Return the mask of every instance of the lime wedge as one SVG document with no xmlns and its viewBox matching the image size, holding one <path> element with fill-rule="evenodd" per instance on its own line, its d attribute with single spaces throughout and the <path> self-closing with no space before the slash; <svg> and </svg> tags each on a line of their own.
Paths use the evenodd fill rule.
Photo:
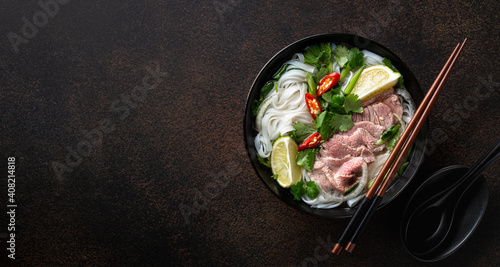
<svg viewBox="0 0 500 267">
<path fill-rule="evenodd" d="M 391 89 L 397 82 L 401 75 L 388 67 L 383 65 L 376 65 L 364 69 L 350 94 L 357 94 L 362 101 L 369 99 L 379 94 L 387 91 Z"/>
<path fill-rule="evenodd" d="M 277 176 L 277 182 L 281 187 L 288 188 L 297 182 L 301 179 L 301 168 L 297 165 L 296 160 L 298 153 L 298 146 L 292 138 L 288 136 L 284 136 L 276 140 L 273 145 L 271 157 L 271 166 L 273 174 Z"/>
</svg>

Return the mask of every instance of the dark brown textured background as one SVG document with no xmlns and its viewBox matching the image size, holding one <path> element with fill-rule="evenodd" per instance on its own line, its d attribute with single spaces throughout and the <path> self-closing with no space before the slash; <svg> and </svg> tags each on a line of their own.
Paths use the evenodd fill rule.
<svg viewBox="0 0 500 267">
<path fill-rule="evenodd" d="M 205 265 L 275 266 L 308 265 L 343 266 L 361 265 L 390 266 L 424 265 L 406 253 L 399 238 L 399 216 L 412 190 L 431 173 L 447 165 L 473 163 L 499 136 L 500 72 L 498 66 L 500 35 L 499 1 L 401 1 L 257 1 L 235 0 L 199 1 L 67 1 L 27 43 L 21 43 L 16 54 L 8 38 L 10 32 L 20 35 L 24 17 L 30 20 L 41 8 L 36 1 L 3 1 L 0 7 L 0 138 L 2 171 L 7 166 L 7 157 L 16 156 L 16 261 L 8 260 L 6 251 L 7 217 L 7 184 L 5 170 L 0 181 L 0 250 L 1 262 L 36 265 Z M 370 38 L 386 46 L 406 62 L 426 91 L 455 45 L 466 37 L 470 39 L 430 116 L 429 130 L 432 153 L 406 192 L 376 214 L 353 254 L 329 255 L 324 247 L 338 238 L 348 221 L 323 219 L 295 210 L 279 200 L 256 175 L 245 152 L 243 137 L 244 106 L 251 83 L 261 68 L 272 56 L 289 43 L 318 33 L 351 33 Z M 479 227 L 461 250 L 439 263 L 451 266 L 494 266 L 500 264 L 500 165 L 497 161 L 485 174 L 490 190 L 489 205 Z M 97 128 L 105 119 L 114 126 L 77 166 L 59 179 L 52 168 L 53 161 L 64 163 L 69 152 L 86 140 L 85 133 Z M 124 105 L 121 95 L 129 95 L 148 73 L 145 66 L 167 73 L 158 87 L 152 89 L 126 113 L 112 109 Z M 489 95 L 478 100 L 478 95 Z"/>
</svg>

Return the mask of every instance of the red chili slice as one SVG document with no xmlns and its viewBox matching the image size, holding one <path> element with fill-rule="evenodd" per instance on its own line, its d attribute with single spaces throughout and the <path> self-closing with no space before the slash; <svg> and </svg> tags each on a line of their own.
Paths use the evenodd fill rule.
<svg viewBox="0 0 500 267">
<path fill-rule="evenodd" d="M 318 101 L 312 94 L 306 93 L 305 96 L 305 101 L 311 115 L 312 115 L 313 119 L 316 119 L 316 115 L 317 116 L 321 113 L 321 109 L 320 105 Z"/>
<path fill-rule="evenodd" d="M 317 145 L 321 142 L 322 138 L 318 131 L 316 132 L 299 145 L 298 150 L 299 151 L 301 151 L 307 148 L 311 148 Z"/>
<path fill-rule="evenodd" d="M 319 96 L 326 92 L 335 85 L 336 85 L 340 78 L 340 74 L 336 73 L 331 73 L 324 77 L 320 82 L 317 88 L 317 96 Z"/>
</svg>

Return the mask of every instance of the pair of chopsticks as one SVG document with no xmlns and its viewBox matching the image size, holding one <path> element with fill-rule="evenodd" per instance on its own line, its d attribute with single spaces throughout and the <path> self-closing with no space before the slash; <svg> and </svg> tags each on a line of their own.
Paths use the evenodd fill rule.
<svg viewBox="0 0 500 267">
<path fill-rule="evenodd" d="M 350 221 L 340 238 L 332 250 L 333 253 L 338 255 L 344 246 L 347 251 L 352 252 L 359 237 L 366 227 L 382 199 L 409 150 L 428 116 L 439 94 L 467 40 L 467 37 L 463 42 L 458 44 L 442 69 L 402 134 L 399 139 L 390 155 L 378 174 L 369 190 L 360 203 L 357 210 Z M 385 174 L 389 171 L 387 175 L 384 182 Z"/>
</svg>

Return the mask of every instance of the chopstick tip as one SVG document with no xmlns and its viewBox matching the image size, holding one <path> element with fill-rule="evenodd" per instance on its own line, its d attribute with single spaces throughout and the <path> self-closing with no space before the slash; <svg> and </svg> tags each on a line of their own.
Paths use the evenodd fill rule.
<svg viewBox="0 0 500 267">
<path fill-rule="evenodd" d="M 332 253 L 333 253 L 337 255 L 339 255 L 340 252 L 342 248 L 342 246 L 337 243 L 337 245 L 336 243 L 333 249 L 332 248 Z"/>
<path fill-rule="evenodd" d="M 355 246 L 355 244 L 350 242 L 346 245 L 345 250 L 347 251 L 351 253 L 352 253 L 353 250 Z"/>
</svg>

